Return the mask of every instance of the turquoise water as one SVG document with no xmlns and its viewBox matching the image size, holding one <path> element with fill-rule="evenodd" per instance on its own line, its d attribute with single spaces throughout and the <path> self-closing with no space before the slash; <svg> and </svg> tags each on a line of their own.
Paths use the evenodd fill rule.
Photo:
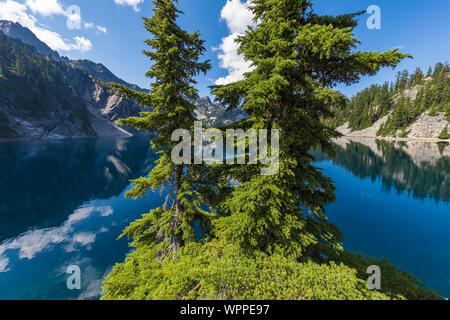
<svg viewBox="0 0 450 320">
<path fill-rule="evenodd" d="M 149 139 L 131 138 L 127 139 L 93 139 L 47 142 L 18 142 L 0 143 L 0 289 L 0 299 L 97 299 L 100 294 L 101 281 L 116 262 L 122 261 L 130 250 L 126 239 L 116 240 L 126 226 L 138 217 L 163 203 L 163 197 L 159 192 L 137 201 L 125 199 L 123 195 L 129 187 L 129 180 L 146 174 L 151 170 L 155 156 L 149 149 Z M 329 219 L 340 227 L 345 236 L 345 247 L 351 251 L 388 258 L 394 263 L 414 274 L 428 286 L 450 297 L 450 215 L 449 204 L 450 196 L 449 147 L 435 144 L 403 145 L 368 140 L 361 143 L 339 141 L 332 157 L 316 151 L 317 164 L 336 182 L 338 201 L 328 208 Z M 81 271 L 81 290 L 69 290 L 65 282 L 70 275 L 66 273 L 67 266 L 78 265 Z"/>
</svg>

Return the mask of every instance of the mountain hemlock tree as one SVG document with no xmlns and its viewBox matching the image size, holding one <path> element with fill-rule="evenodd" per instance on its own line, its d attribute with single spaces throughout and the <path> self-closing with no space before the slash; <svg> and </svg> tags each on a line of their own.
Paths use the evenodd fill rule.
<svg viewBox="0 0 450 320">
<path fill-rule="evenodd" d="M 200 73 L 206 73 L 211 67 L 209 61 L 199 62 L 201 55 L 205 52 L 204 41 L 200 39 L 200 32 L 189 33 L 183 30 L 177 25 L 176 20 L 180 13 L 173 0 L 154 0 L 154 14 L 152 18 L 143 18 L 145 29 L 154 36 L 145 42 L 151 49 L 143 52 L 155 63 L 145 75 L 153 80 L 150 94 L 133 91 L 122 85 L 113 85 L 129 98 L 136 99 L 139 104 L 152 109 L 152 111 L 144 112 L 140 116 L 120 120 L 121 124 L 135 127 L 140 130 L 155 132 L 157 136 L 151 142 L 152 148 L 161 155 L 149 176 L 133 180 L 134 187 L 125 196 L 133 198 L 144 197 L 149 190 L 155 191 L 159 188 L 168 188 L 168 195 L 164 206 L 154 210 L 129 226 L 123 233 L 138 242 L 159 242 L 158 254 L 163 258 L 178 251 L 185 242 L 195 238 L 192 226 L 195 219 L 203 220 L 206 214 L 200 209 L 197 192 L 193 189 L 192 182 L 195 176 L 194 167 L 189 167 L 183 164 L 174 164 L 171 159 L 172 150 L 179 143 L 171 141 L 172 133 L 178 129 L 193 129 L 195 119 L 193 115 L 195 107 L 191 101 L 198 98 L 197 90 L 192 86 L 196 84 L 195 77 Z"/>
<path fill-rule="evenodd" d="M 438 137 L 438 138 L 443 140 L 448 139 L 449 139 L 448 126 L 446 126 L 442 131 Z"/>
<path fill-rule="evenodd" d="M 352 34 L 359 13 L 339 16 L 319 16 L 312 11 L 312 2 L 304 0 L 252 0 L 250 8 L 254 15 L 255 25 L 239 38 L 240 51 L 255 68 L 246 74 L 243 80 L 227 85 L 214 87 L 213 92 L 221 103 L 231 109 L 242 107 L 250 117 L 232 126 L 241 129 L 277 129 L 281 131 L 279 173 L 267 176 L 260 175 L 262 165 L 216 165 L 205 170 L 200 184 L 205 184 L 208 192 L 202 194 L 210 205 L 208 233 L 203 239 L 184 242 L 174 259 L 157 260 L 155 234 L 161 223 L 173 217 L 162 218 L 164 210 L 158 209 L 152 213 L 160 218 L 148 216 L 130 226 L 125 233 L 132 237 L 137 250 L 128 255 L 124 263 L 116 265 L 104 283 L 102 299 L 361 299 L 422 298 L 431 292 L 421 288 L 419 282 L 409 274 L 400 271 L 385 261 L 377 261 L 348 253 L 341 247 L 342 236 L 337 227 L 329 223 L 325 215 L 325 206 L 335 199 L 333 182 L 312 165 L 314 160 L 309 151 L 319 145 L 326 150 L 331 150 L 331 138 L 339 136 L 337 132 L 320 121 L 331 114 L 332 107 L 342 107 L 346 102 L 345 96 L 330 88 L 340 83 L 353 84 L 363 75 L 373 75 L 383 66 L 395 66 L 408 55 L 392 50 L 383 53 L 354 51 L 358 41 Z M 173 121 L 186 121 L 177 117 L 168 118 L 165 113 L 148 113 L 142 118 L 129 120 L 124 123 L 147 129 L 160 128 L 154 145 L 170 147 L 170 130 L 166 130 Z M 154 188 L 176 173 L 165 152 L 149 179 L 139 179 L 131 196 L 143 195 L 150 187 Z M 368 265 L 378 264 L 382 267 L 383 285 L 381 292 L 367 290 L 365 273 Z M 155 91 L 165 94 L 156 81 L 153 95 L 133 94 L 143 105 L 157 105 L 163 101 Z M 183 232 L 191 231 L 191 220 L 185 220 Z M 236 186 L 230 186 L 230 178 L 241 182 Z M 186 196 L 186 189 L 180 189 L 178 198 Z M 166 52 L 159 52 L 155 57 L 165 56 Z M 170 50 L 171 46 L 161 47 L 162 50 Z M 156 1 L 157 5 L 171 1 Z M 174 106 L 163 104 L 163 109 Z"/>
<path fill-rule="evenodd" d="M 384 53 L 353 51 L 359 43 L 352 33 L 358 14 L 352 14 L 335 17 L 318 15 L 313 12 L 311 2 L 303 0 L 253 0 L 251 6 L 256 26 L 248 29 L 245 35 L 239 37 L 240 51 L 255 69 L 246 74 L 243 80 L 224 86 L 216 86 L 213 92 L 221 103 L 232 109 L 241 106 L 251 117 L 240 124 L 246 128 L 281 129 L 280 154 L 280 172 L 273 176 L 260 176 L 251 166 L 234 168 L 226 173 L 242 182 L 241 186 L 234 188 L 232 196 L 222 204 L 230 214 L 217 222 L 218 232 L 226 239 L 250 250 L 260 250 L 269 254 L 277 253 L 300 260 L 313 258 L 321 262 L 335 250 L 342 237 L 337 228 L 329 223 L 325 216 L 325 206 L 335 200 L 334 187 L 331 180 L 312 164 L 314 160 L 308 152 L 318 145 L 327 150 L 331 149 L 330 139 L 339 136 L 336 132 L 322 123 L 320 118 L 330 116 L 332 107 L 344 106 L 346 101 L 344 94 L 330 89 L 341 82 L 348 85 L 358 81 L 361 76 L 374 74 L 383 66 L 395 66 L 408 55 L 392 49 Z"/>
</svg>

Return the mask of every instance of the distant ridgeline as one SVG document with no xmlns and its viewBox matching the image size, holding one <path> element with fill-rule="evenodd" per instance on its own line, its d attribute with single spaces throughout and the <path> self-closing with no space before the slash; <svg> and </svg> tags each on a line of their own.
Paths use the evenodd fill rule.
<svg viewBox="0 0 450 320">
<path fill-rule="evenodd" d="M 105 81 L 90 75 L 85 71 L 70 64 L 60 59 L 55 59 L 50 55 L 44 56 L 33 46 L 25 44 L 18 39 L 10 38 L 0 31 L 0 140 L 17 139 L 49 139 L 83 137 L 105 137 L 128 136 L 139 133 L 135 129 L 121 127 L 114 122 L 119 118 L 134 115 L 138 115 L 141 110 L 134 102 L 126 99 L 109 87 Z"/>
<path fill-rule="evenodd" d="M 134 128 L 119 125 L 117 119 L 139 116 L 144 109 L 111 87 L 110 83 L 121 84 L 133 90 L 144 92 L 148 91 L 119 78 L 102 64 L 86 60 L 70 60 L 66 57 L 62 57 L 37 38 L 29 29 L 10 21 L 0 20 L 0 140 L 25 139 L 50 139 L 92 137 L 116 137 L 147 134 Z M 228 112 L 213 103 L 206 97 L 192 102 L 196 107 L 196 115 L 208 126 L 217 126 L 240 120 L 247 115 L 241 110 Z"/>
<path fill-rule="evenodd" d="M 335 117 L 325 120 L 327 124 L 338 127 L 348 123 L 348 128 L 352 131 L 359 131 L 371 127 L 378 121 L 383 120 L 375 132 L 377 136 L 394 136 L 405 137 L 409 126 L 413 124 L 425 111 L 427 116 L 432 117 L 442 115 L 444 120 L 450 121 L 450 69 L 447 63 L 437 63 L 434 68 L 430 68 L 425 75 L 419 67 L 411 76 L 407 70 L 397 73 L 397 81 L 380 85 L 374 85 L 360 92 L 350 99 L 345 109 L 334 109 Z M 448 131 L 447 136 L 441 131 L 441 138 L 448 138 Z"/>
</svg>

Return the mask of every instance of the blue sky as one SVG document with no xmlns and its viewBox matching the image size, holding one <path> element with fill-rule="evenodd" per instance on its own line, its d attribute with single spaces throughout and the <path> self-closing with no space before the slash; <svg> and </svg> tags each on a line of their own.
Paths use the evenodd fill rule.
<svg viewBox="0 0 450 320">
<path fill-rule="evenodd" d="M 150 80 L 143 76 L 151 64 L 141 52 L 145 47 L 142 41 L 150 36 L 143 28 L 140 16 L 152 16 L 152 0 L 0 0 L 0 19 L 15 20 L 29 27 L 39 38 L 64 55 L 74 59 L 88 59 L 105 64 L 113 73 L 129 82 L 135 83 L 143 87 L 149 87 Z M 365 24 L 370 14 L 363 15 L 355 32 L 356 37 L 362 41 L 361 50 L 386 50 L 397 47 L 413 55 L 415 59 L 409 59 L 402 62 L 397 70 L 408 69 L 412 71 L 418 66 L 425 69 L 439 61 L 446 62 L 450 51 L 449 35 L 450 31 L 450 1 L 446 0 L 425 1 L 421 0 L 316 0 L 315 10 L 319 13 L 333 15 L 365 10 L 371 5 L 378 5 L 381 10 L 381 30 L 369 30 Z M 179 0 L 179 8 L 185 13 L 178 21 L 183 28 L 192 31 L 199 29 L 206 41 L 207 52 L 205 58 L 212 60 L 213 69 L 205 76 L 200 76 L 198 86 L 201 96 L 209 95 L 208 85 L 239 79 L 243 71 L 248 70 L 248 66 L 234 51 L 233 35 L 241 32 L 252 18 L 246 8 L 244 0 Z M 340 90 L 349 96 L 374 83 L 394 80 L 396 71 L 384 69 L 377 76 L 362 79 L 358 84 L 349 87 L 339 86 Z M 66 23 L 68 18 L 75 22 L 80 21 L 80 29 L 68 29 Z M 70 14 L 67 10 L 72 4 L 80 7 L 80 13 L 72 10 Z"/>
</svg>

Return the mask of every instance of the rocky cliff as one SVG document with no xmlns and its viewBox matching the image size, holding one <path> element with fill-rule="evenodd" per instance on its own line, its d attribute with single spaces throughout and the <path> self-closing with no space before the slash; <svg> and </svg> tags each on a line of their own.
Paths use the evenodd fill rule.
<svg viewBox="0 0 450 320">
<path fill-rule="evenodd" d="M 0 20 L 0 31 L 10 38 L 16 39 L 20 40 L 23 44 L 29 45 L 35 48 L 37 52 L 45 56 L 50 56 L 54 59 L 60 61 L 61 59 L 60 55 L 55 51 L 51 49 L 43 42 L 38 39 L 32 31 L 15 22 L 4 20 Z"/>
<path fill-rule="evenodd" d="M 382 137 L 390 139 L 435 139 L 448 140 L 448 132 L 450 117 L 450 65 L 438 62 L 433 69 L 431 67 L 426 75 L 418 68 L 412 76 L 406 71 L 399 73 L 397 81 L 390 84 L 386 83 L 382 86 L 374 85 L 362 91 L 350 99 L 345 109 L 337 109 L 333 118 L 324 120 L 346 136 L 370 137 Z"/>
<path fill-rule="evenodd" d="M 66 57 L 62 57 L 42 42 L 28 29 L 17 23 L 6 21 L 0 21 L 0 140 L 21 139 L 54 139 L 88 137 L 117 137 L 146 134 L 133 128 L 120 126 L 116 120 L 138 115 L 144 109 L 111 88 L 109 83 L 114 82 L 142 92 L 148 91 L 119 78 L 102 64 L 86 60 L 70 60 Z M 246 117 L 245 112 L 239 110 L 228 112 L 214 104 L 207 96 L 192 102 L 196 105 L 195 115 L 207 126 L 218 126 L 241 120 Z"/>
<path fill-rule="evenodd" d="M 72 65 L 51 57 L 42 55 L 34 46 L 27 45 L 18 40 L 10 38 L 0 32 L 0 139 L 51 139 L 85 137 L 104 137 L 127 136 L 138 133 L 127 128 L 120 127 L 115 121 L 119 118 L 138 115 L 142 109 L 132 101 L 127 100 L 109 87 L 106 82 L 92 76 Z"/>
<path fill-rule="evenodd" d="M 414 122 L 405 129 L 403 137 L 400 130 L 393 136 L 389 136 L 385 138 L 392 139 L 403 140 L 414 139 L 419 140 L 423 139 L 428 140 L 446 140 L 444 139 L 438 139 L 441 132 L 447 127 L 449 127 L 449 122 L 448 122 L 444 112 L 442 112 L 435 114 L 430 114 L 430 111 L 425 111 L 413 121 Z M 336 129 L 345 136 L 350 137 L 383 138 L 378 135 L 380 128 L 388 121 L 390 114 L 389 114 L 378 120 L 371 126 L 362 130 L 353 131 L 349 126 L 348 122 Z"/>
<path fill-rule="evenodd" d="M 222 108 L 217 105 L 213 103 L 209 97 L 204 97 L 192 102 L 196 105 L 195 114 L 196 118 L 204 123 L 205 126 L 210 127 L 218 127 L 231 124 L 232 123 L 240 121 L 248 117 L 244 110 L 240 110 L 226 111 L 226 109 Z"/>
</svg>

